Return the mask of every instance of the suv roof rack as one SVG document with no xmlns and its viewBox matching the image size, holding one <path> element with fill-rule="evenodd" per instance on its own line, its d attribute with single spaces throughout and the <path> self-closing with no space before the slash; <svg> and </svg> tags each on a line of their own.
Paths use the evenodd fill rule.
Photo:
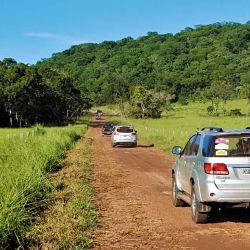
<svg viewBox="0 0 250 250">
<path fill-rule="evenodd" d="M 208 126 L 204 127 L 200 130 L 203 131 L 210 131 L 219 132 L 223 132 L 223 129 L 218 127 Z"/>
</svg>

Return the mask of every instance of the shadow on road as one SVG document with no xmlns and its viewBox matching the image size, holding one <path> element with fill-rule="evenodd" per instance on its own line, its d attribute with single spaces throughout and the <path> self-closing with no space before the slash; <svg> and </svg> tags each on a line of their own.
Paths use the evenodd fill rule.
<svg viewBox="0 0 250 250">
<path fill-rule="evenodd" d="M 215 224 L 225 222 L 245 223 L 250 223 L 250 209 L 240 208 L 236 208 L 232 209 L 224 209 L 220 211 L 215 211 L 211 214 L 211 218 L 209 218 L 209 223 Z"/>
<path fill-rule="evenodd" d="M 154 147 L 154 144 L 147 144 L 149 145 L 144 144 L 141 144 L 137 145 L 137 147 L 146 148 L 150 147 Z"/>
</svg>

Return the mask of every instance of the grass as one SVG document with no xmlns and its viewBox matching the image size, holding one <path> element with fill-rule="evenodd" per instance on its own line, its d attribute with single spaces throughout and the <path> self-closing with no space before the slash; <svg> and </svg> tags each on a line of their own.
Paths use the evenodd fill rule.
<svg viewBox="0 0 250 250">
<path fill-rule="evenodd" d="M 206 107 L 211 104 L 206 103 L 204 104 L 195 102 L 185 106 L 179 104 L 175 104 L 172 110 L 165 113 L 161 119 L 141 119 L 123 118 L 114 116 L 110 116 L 110 120 L 116 121 L 122 123 L 131 124 L 135 126 L 138 131 L 138 135 L 139 139 L 147 143 L 153 143 L 157 146 L 165 151 L 170 151 L 173 146 L 176 145 L 184 146 L 189 137 L 199 128 L 210 125 L 221 127 L 227 129 L 244 128 L 250 125 L 250 117 L 246 116 L 233 117 L 231 116 L 223 116 L 215 117 L 207 116 Z M 247 114 L 247 109 L 246 100 L 233 100 L 228 102 L 227 106 L 227 110 L 239 108 L 243 114 Z M 99 107 L 103 110 L 112 115 L 117 107 L 111 106 L 113 107 Z M 111 108 L 113 109 L 111 113 Z"/>
<path fill-rule="evenodd" d="M 64 167 L 56 173 L 51 175 L 51 180 L 54 187 L 52 194 L 54 199 L 52 203 L 42 218 L 40 218 L 40 222 L 36 223 L 27 234 L 27 241 L 30 249 L 37 249 L 36 246 L 39 245 L 44 249 L 90 249 L 93 243 L 93 232 L 97 224 L 97 218 L 98 216 L 92 201 L 93 199 L 94 191 L 90 184 L 92 172 L 91 169 L 91 149 L 92 139 L 86 134 L 84 138 L 80 139 L 74 147 L 69 151 L 64 159 L 59 163 Z"/>
<path fill-rule="evenodd" d="M 71 225 L 67 229 L 63 228 L 64 233 L 61 238 L 56 244 L 59 249 L 88 249 L 92 246 L 93 242 L 93 232 L 96 227 L 97 223 L 97 218 L 98 216 L 92 201 L 94 193 L 94 191 L 90 184 L 92 171 L 91 170 L 91 149 L 90 151 L 91 140 L 87 140 L 85 147 L 82 153 L 84 161 L 81 165 L 80 176 L 81 180 L 77 183 L 74 189 L 73 199 L 69 201 L 64 212 L 68 218 L 74 218 L 74 220 L 69 220 Z"/>
<path fill-rule="evenodd" d="M 25 232 L 34 221 L 34 219 L 41 210 L 49 201 L 49 193 L 52 187 L 48 177 L 48 173 L 55 171 L 58 162 L 79 136 L 83 134 L 87 127 L 86 125 L 77 125 L 63 128 L 62 127 L 44 128 L 40 128 L 40 132 L 35 137 L 28 137 L 22 140 L 18 139 L 1 139 L 0 142 L 0 228 L 0 248 L 15 248 L 22 244 L 22 238 Z M 2 134 L 9 133 L 9 130 L 0 130 Z"/>
</svg>

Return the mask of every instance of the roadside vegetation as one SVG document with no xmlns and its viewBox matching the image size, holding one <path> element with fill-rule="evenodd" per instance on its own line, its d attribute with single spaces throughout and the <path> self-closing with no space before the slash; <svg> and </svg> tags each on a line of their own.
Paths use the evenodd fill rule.
<svg viewBox="0 0 250 250">
<path fill-rule="evenodd" d="M 85 131 L 87 127 L 86 125 L 76 125 L 72 126 L 47 128 L 39 127 L 39 133 L 32 137 L 28 137 L 23 140 L 13 138 L 9 139 L 5 138 L 0 140 L 0 229 L 0 249 L 19 247 L 23 244 L 23 236 L 26 231 L 35 220 L 36 216 L 47 206 L 51 198 L 49 194 L 53 187 L 49 181 L 48 174 L 58 169 L 58 162 L 72 145 Z"/>
<path fill-rule="evenodd" d="M 30 248 L 35 250 L 38 245 L 45 249 L 89 249 L 93 243 L 93 230 L 95 229 L 97 222 L 97 213 L 92 201 L 93 199 L 94 191 L 90 184 L 92 172 L 91 165 L 91 147 L 92 141 L 87 132 L 84 137 L 80 139 L 72 149 L 68 151 L 65 158 L 60 162 L 61 170 L 56 173 L 49 175 L 53 186 L 55 187 L 52 192 L 53 197 L 53 201 L 43 215 L 27 234 L 26 238 Z"/>
<path fill-rule="evenodd" d="M 146 143 L 152 144 L 152 143 L 159 147 L 165 151 L 170 151 L 173 146 L 176 145 L 184 146 L 188 138 L 195 132 L 197 128 L 201 128 L 205 126 L 216 126 L 228 129 L 244 128 L 249 126 L 250 122 L 250 116 L 247 116 L 248 109 L 245 98 L 240 100 L 236 100 L 228 101 L 227 108 L 229 110 L 239 109 L 242 114 L 237 116 L 233 116 L 228 114 L 223 115 L 222 110 L 218 110 L 221 112 L 221 116 L 212 116 L 207 113 L 207 107 L 209 103 L 192 102 L 186 105 L 176 104 L 172 105 L 172 109 L 165 113 L 163 113 L 161 118 L 155 119 L 136 119 L 128 117 L 122 117 L 118 106 L 113 105 L 99 108 L 111 116 L 107 117 L 110 121 L 134 125 L 138 132 L 138 138 Z"/>
</svg>

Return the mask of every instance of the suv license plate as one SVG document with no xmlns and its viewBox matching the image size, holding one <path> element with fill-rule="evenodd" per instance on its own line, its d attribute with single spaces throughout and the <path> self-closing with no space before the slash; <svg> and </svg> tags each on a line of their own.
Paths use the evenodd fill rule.
<svg viewBox="0 0 250 250">
<path fill-rule="evenodd" d="M 243 173 L 242 171 L 243 174 L 248 174 L 246 175 L 250 174 L 250 169 L 243 169 Z"/>
</svg>

